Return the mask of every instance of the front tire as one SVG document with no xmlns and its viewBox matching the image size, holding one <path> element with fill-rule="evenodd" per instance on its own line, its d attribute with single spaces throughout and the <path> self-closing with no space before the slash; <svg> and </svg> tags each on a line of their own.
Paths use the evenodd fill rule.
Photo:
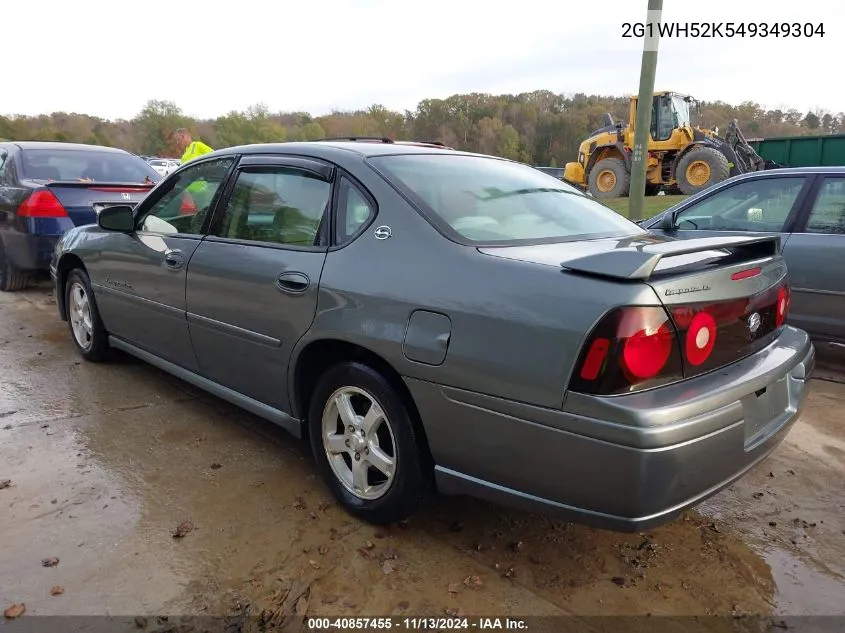
<svg viewBox="0 0 845 633">
<path fill-rule="evenodd" d="M 384 525 L 401 521 L 409 517 L 430 491 L 431 471 L 426 465 L 420 448 L 423 444 L 414 426 L 410 413 L 401 396 L 385 377 L 369 366 L 358 362 L 344 362 L 329 369 L 318 382 L 311 401 L 308 419 L 311 448 L 322 475 L 333 494 L 349 513 L 368 522 Z"/>
<path fill-rule="evenodd" d="M 681 192 L 686 195 L 692 195 L 728 178 L 730 174 L 730 167 L 727 159 L 721 152 L 709 147 L 698 146 L 687 152 L 679 161 L 676 168 L 676 179 Z"/>
<path fill-rule="evenodd" d="M 623 197 L 629 195 L 630 181 L 630 175 L 623 160 L 615 158 L 607 158 L 598 162 L 590 171 L 588 179 L 589 190 L 593 197 L 600 199 L 609 199 Z"/>
<path fill-rule="evenodd" d="M 72 339 L 79 353 L 87 360 L 94 362 L 99 362 L 107 359 L 110 354 L 110 347 L 107 334 L 100 317 L 88 275 L 83 269 L 75 268 L 68 275 L 65 287 L 65 306 L 68 323 Z"/>
</svg>

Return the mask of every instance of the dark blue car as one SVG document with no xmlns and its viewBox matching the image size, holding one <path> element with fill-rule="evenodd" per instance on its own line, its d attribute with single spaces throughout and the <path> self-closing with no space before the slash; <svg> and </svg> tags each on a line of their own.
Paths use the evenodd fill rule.
<svg viewBox="0 0 845 633">
<path fill-rule="evenodd" d="M 56 242 L 71 227 L 96 223 L 97 213 L 104 207 L 116 204 L 137 204 L 162 177 L 140 157 L 119 149 L 80 144 L 26 141 L 28 142 L 0 142 L 0 291 L 13 291 L 25 288 L 34 273 L 48 270 Z"/>
</svg>

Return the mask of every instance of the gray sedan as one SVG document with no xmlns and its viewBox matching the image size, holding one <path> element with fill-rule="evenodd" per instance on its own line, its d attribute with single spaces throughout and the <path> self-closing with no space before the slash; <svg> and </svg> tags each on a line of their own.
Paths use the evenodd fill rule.
<svg viewBox="0 0 845 633">
<path fill-rule="evenodd" d="M 276 423 L 310 443 L 317 465 L 336 498 L 352 514 L 378 524 L 407 518 L 430 491 L 472 495 L 612 529 L 637 530 L 665 522 L 735 480 L 775 448 L 798 416 L 816 354 L 807 333 L 785 324 L 791 296 L 777 236 L 674 240 L 653 235 L 562 182 L 522 164 L 426 144 L 358 140 L 244 146 L 218 151 L 179 167 L 134 208 L 113 205 L 100 211 L 97 224 L 70 230 L 57 246 L 52 266 L 59 313 L 84 359 L 101 362 L 116 347 Z"/>
<path fill-rule="evenodd" d="M 842 269 L 845 258 L 845 167 L 825 167 L 821 168 L 794 168 L 757 172 L 732 178 L 689 198 L 641 224 L 656 233 L 683 239 L 730 234 L 769 233 L 779 234 L 792 288 L 792 308 L 789 318 L 790 323 L 809 332 L 811 336 L 839 349 L 845 349 L 845 274 Z"/>
</svg>

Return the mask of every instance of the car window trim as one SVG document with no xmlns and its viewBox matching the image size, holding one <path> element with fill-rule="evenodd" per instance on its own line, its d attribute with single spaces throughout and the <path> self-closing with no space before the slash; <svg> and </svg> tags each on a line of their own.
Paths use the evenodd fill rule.
<svg viewBox="0 0 845 633">
<path fill-rule="evenodd" d="M 723 192 L 738 186 L 751 182 L 758 182 L 764 180 L 778 180 L 794 178 L 801 178 L 805 180 L 789 211 L 782 227 L 778 233 L 791 233 L 794 226 L 802 211 L 804 202 L 814 184 L 816 174 L 796 173 L 794 174 L 780 174 L 741 179 L 735 182 L 728 182 L 724 181 L 714 190 L 703 196 L 691 198 L 681 203 L 674 212 L 674 219 L 689 209 L 704 203 Z M 651 229 L 659 229 L 661 220 L 666 212 L 655 217 L 655 221 L 644 228 Z"/>
<path fill-rule="evenodd" d="M 379 214 L 379 208 L 374 196 L 362 183 L 345 170 L 338 169 L 331 207 L 329 229 L 330 241 L 329 251 L 341 250 L 355 241 L 374 223 Z M 371 208 L 371 212 L 367 220 L 342 244 L 337 243 L 335 227 L 338 221 L 341 187 L 341 183 L 345 178 L 362 196 Z"/>
<path fill-rule="evenodd" d="M 203 227 L 203 240 L 218 243 L 229 243 L 263 247 L 269 247 L 285 250 L 304 252 L 328 252 L 331 235 L 326 217 L 331 218 L 333 204 L 335 199 L 338 179 L 335 166 L 319 160 L 297 156 L 277 155 L 242 155 L 229 175 L 225 187 L 221 187 L 223 194 L 215 201 L 214 212 L 209 214 Z M 319 178 L 332 187 L 326 211 L 318 232 L 322 245 L 308 246 L 293 245 L 225 237 L 213 235 L 212 231 L 217 231 L 241 173 L 248 173 L 273 168 L 289 169 L 319 176 L 330 173 L 331 179 Z M 320 171 L 320 167 L 328 168 Z"/>
<path fill-rule="evenodd" d="M 220 160 L 231 160 L 228 170 L 210 203 L 208 212 L 198 233 L 184 233 L 180 232 L 169 234 L 141 230 L 140 226 L 143 220 L 164 195 L 171 191 L 177 180 L 176 174 L 185 171 L 181 169 L 163 178 L 160 182 L 135 208 L 135 232 L 144 234 L 176 236 L 180 237 L 202 239 L 207 233 L 211 219 L 215 214 L 224 190 L 229 184 L 238 163 L 238 155 L 225 155 L 208 158 L 199 158 L 186 163 L 181 167 L 192 168 L 202 164 Z M 142 206 L 146 208 L 139 211 Z M 162 186 L 163 183 L 170 186 Z"/>
<path fill-rule="evenodd" d="M 808 195 L 795 227 L 794 234 L 819 236 L 843 237 L 843 234 L 831 233 L 809 232 L 806 230 L 812 210 L 820 195 L 823 187 L 825 183 L 828 179 L 845 181 L 845 174 L 820 173 L 815 175 L 812 191 L 808 192 Z"/>
<path fill-rule="evenodd" d="M 273 154 L 250 154 L 242 156 L 238 166 L 239 170 L 253 167 L 264 168 L 281 167 L 287 167 L 312 173 L 327 182 L 332 183 L 335 178 L 336 167 L 329 163 L 309 157 Z"/>
</svg>

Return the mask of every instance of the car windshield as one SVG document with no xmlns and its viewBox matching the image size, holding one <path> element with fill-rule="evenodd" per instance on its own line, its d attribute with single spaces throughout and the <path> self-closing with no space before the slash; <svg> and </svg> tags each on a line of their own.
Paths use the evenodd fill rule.
<svg viewBox="0 0 845 633">
<path fill-rule="evenodd" d="M 37 180 L 68 181 L 83 181 L 125 183 L 157 182 L 162 178 L 151 166 L 139 157 L 128 154 L 93 150 L 67 149 L 27 149 L 22 154 L 23 173 L 26 178 Z"/>
<path fill-rule="evenodd" d="M 371 158 L 371 163 L 388 178 L 405 190 L 424 211 L 430 211 L 437 224 L 446 225 L 464 241 L 486 243 L 521 243 L 567 241 L 577 239 L 640 235 L 645 230 L 572 187 L 529 166 L 489 157 L 448 154 L 419 154 L 415 155 L 386 155 Z"/>
</svg>

